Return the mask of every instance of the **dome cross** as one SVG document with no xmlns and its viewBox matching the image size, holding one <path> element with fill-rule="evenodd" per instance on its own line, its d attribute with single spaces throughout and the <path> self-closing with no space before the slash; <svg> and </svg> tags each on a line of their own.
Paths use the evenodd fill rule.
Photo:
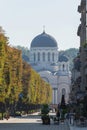
<svg viewBox="0 0 87 130">
<path fill-rule="evenodd" d="M 45 25 L 43 25 L 43 33 L 45 33 Z"/>
</svg>

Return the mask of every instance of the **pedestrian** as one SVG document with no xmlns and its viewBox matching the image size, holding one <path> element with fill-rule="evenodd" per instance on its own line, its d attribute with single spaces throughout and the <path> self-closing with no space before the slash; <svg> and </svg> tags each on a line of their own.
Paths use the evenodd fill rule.
<svg viewBox="0 0 87 130">
<path fill-rule="evenodd" d="M 58 125 L 59 123 L 60 118 L 60 114 L 59 110 L 57 110 L 56 115 L 56 116 L 58 120 Z"/>
</svg>

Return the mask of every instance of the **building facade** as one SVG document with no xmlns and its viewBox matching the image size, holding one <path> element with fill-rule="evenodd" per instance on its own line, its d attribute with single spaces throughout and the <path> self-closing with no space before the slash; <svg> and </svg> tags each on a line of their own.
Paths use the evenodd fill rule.
<svg viewBox="0 0 87 130">
<path fill-rule="evenodd" d="M 77 34 L 80 38 L 80 44 L 79 53 L 75 59 L 74 60 L 74 66 L 72 74 L 71 90 L 70 94 L 71 98 L 70 98 L 72 103 L 73 103 L 75 108 L 76 108 L 78 114 L 79 111 L 79 115 L 82 115 L 87 116 L 87 0 L 81 0 L 81 2 L 79 6 L 78 7 L 78 11 L 81 15 L 80 22 L 81 20 L 81 22 L 78 28 Z"/>
<path fill-rule="evenodd" d="M 66 103 L 68 103 L 69 98 L 70 88 L 71 74 L 69 70 L 69 62 L 67 57 L 63 55 L 60 57 L 59 58 L 58 47 L 56 40 L 51 36 L 43 31 L 44 32 L 38 35 L 32 40 L 30 48 L 30 60 L 29 62 L 33 68 L 34 69 L 39 73 L 42 78 L 52 86 L 53 93 L 52 104 L 60 104 L 61 102 L 61 98 L 64 94 Z"/>
<path fill-rule="evenodd" d="M 81 0 L 81 3 L 79 7 L 78 5 L 78 12 L 81 13 L 81 20 L 80 18 L 81 22 L 81 23 L 78 28 L 78 32 L 77 33 L 80 38 L 80 54 L 81 68 L 80 67 L 81 75 L 81 86 L 80 87 L 81 91 L 85 91 L 85 89 L 87 85 L 87 75 L 86 77 L 87 69 L 86 71 L 87 65 L 87 50 L 86 35 L 87 35 L 86 32 L 86 18 L 87 20 L 86 15 L 86 6 L 87 0 Z"/>
</svg>

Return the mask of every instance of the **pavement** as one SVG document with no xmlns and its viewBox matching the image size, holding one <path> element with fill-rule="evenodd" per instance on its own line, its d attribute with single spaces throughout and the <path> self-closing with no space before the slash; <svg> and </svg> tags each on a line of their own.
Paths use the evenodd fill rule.
<svg viewBox="0 0 87 130">
<path fill-rule="evenodd" d="M 53 120 L 51 118 L 51 124 L 49 125 L 43 125 L 42 122 L 41 118 L 40 113 L 33 113 L 35 114 L 23 115 L 22 117 L 18 117 L 14 118 L 10 117 L 10 119 L 6 120 L 7 119 L 1 120 L 0 121 L 0 130 L 87 130 L 87 127 L 78 127 L 75 125 L 70 124 L 68 120 L 66 120 L 62 123 L 60 122 L 58 126 L 58 124 L 54 124 Z M 55 113 L 50 113 L 50 116 L 55 116 Z"/>
<path fill-rule="evenodd" d="M 64 123 L 60 123 L 58 126 L 58 124 L 54 124 L 53 120 L 51 118 L 51 124 L 49 125 L 43 125 L 42 123 L 41 116 L 37 113 L 35 113 L 31 115 L 26 115 L 19 118 L 15 117 L 17 118 L 13 118 L 11 117 L 10 119 L 6 120 L 7 119 L 1 120 L 0 121 L 0 130 L 70 130 L 69 127 L 68 123 L 65 121 Z M 55 113 L 50 113 L 50 116 L 55 116 Z"/>
<path fill-rule="evenodd" d="M 69 120 L 68 122 L 67 120 L 70 130 L 87 130 L 87 126 L 78 126 L 74 123 L 75 124 L 70 124 Z"/>
<path fill-rule="evenodd" d="M 70 126 L 70 130 L 87 130 L 87 127 L 80 127 L 74 126 Z"/>
</svg>

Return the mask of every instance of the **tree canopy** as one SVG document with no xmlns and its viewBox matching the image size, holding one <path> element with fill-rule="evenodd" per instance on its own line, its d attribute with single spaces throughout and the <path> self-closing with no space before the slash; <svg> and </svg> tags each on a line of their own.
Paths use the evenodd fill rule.
<svg viewBox="0 0 87 130">
<path fill-rule="evenodd" d="M 51 102 L 52 94 L 52 89 L 50 85 L 44 81 L 42 79 L 39 74 L 36 73 L 27 62 L 23 61 L 22 56 L 22 51 L 8 45 L 8 39 L 5 35 L 5 33 L 1 27 L 0 28 L 0 102 L 2 102 L 6 104 L 5 106 L 10 106 L 7 104 L 14 104 L 18 102 L 19 100 L 20 95 L 22 95 L 22 101 L 27 104 L 36 104 L 49 103 Z"/>
</svg>

